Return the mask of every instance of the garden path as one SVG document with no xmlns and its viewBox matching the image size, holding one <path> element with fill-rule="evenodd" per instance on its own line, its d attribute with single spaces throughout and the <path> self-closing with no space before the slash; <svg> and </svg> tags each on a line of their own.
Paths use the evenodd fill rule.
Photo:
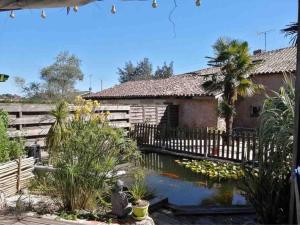
<svg viewBox="0 0 300 225">
<path fill-rule="evenodd" d="M 74 223 L 67 222 L 54 220 L 50 219 L 33 217 L 29 216 L 22 217 L 22 216 L 18 218 L 17 216 L 0 216 L 0 225 L 74 225 Z"/>
</svg>

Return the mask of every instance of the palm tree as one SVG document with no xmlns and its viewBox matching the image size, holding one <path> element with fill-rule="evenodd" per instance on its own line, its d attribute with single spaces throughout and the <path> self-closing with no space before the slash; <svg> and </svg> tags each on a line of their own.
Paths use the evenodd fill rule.
<svg viewBox="0 0 300 225">
<path fill-rule="evenodd" d="M 220 68 L 220 72 L 210 75 L 206 75 L 206 81 L 202 85 L 205 90 L 218 93 L 222 93 L 222 99 L 219 105 L 219 115 L 225 119 L 226 127 L 226 131 L 228 134 L 232 132 L 233 117 L 235 114 L 235 104 L 238 96 L 250 96 L 256 93 L 258 90 L 263 88 L 262 85 L 258 85 L 253 83 L 249 76 L 250 75 L 250 71 L 254 66 L 249 52 L 248 43 L 235 40 L 221 38 L 213 45 L 214 53 L 214 57 L 206 57 L 210 59 L 207 65 Z"/>
<path fill-rule="evenodd" d="M 298 23 L 292 23 L 288 25 L 287 24 L 286 28 L 285 28 L 281 30 L 284 34 L 285 32 L 285 36 L 289 36 L 291 37 L 290 42 L 295 46 L 296 46 L 298 39 Z"/>
</svg>

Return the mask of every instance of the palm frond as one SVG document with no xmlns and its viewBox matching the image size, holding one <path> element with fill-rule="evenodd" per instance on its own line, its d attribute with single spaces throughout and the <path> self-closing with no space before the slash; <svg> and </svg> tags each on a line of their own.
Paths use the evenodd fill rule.
<svg viewBox="0 0 300 225">
<path fill-rule="evenodd" d="M 281 30 L 281 31 L 286 34 L 285 35 L 286 37 L 290 37 L 291 39 L 290 38 L 290 43 L 294 45 L 295 46 L 297 44 L 298 40 L 298 23 L 296 22 L 297 23 L 292 23 L 286 26 L 287 27 Z"/>
<path fill-rule="evenodd" d="M 260 84 L 257 84 L 253 83 L 253 81 L 249 79 L 241 79 L 239 82 L 239 83 L 236 88 L 237 88 L 237 94 L 243 97 L 248 96 L 253 96 L 255 94 L 264 90 L 264 86 Z"/>
</svg>

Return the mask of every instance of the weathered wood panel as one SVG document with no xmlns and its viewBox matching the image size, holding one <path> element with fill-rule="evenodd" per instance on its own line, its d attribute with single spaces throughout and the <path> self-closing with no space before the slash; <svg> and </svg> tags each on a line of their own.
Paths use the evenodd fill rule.
<svg viewBox="0 0 300 225">
<path fill-rule="evenodd" d="M 34 175 L 33 174 L 34 164 L 35 160 L 32 158 L 28 158 L 24 159 L 16 160 L 5 163 L 0 164 L 0 191 L 3 192 L 6 197 L 14 194 L 21 189 L 26 187 L 26 185 Z"/>
<path fill-rule="evenodd" d="M 140 123 L 152 124 L 155 125 L 164 124 L 168 124 L 172 126 L 177 126 L 178 124 L 178 112 L 177 107 L 179 106 L 171 105 L 137 105 L 135 106 L 131 106 L 130 111 L 130 122 L 132 125 Z"/>
<path fill-rule="evenodd" d="M 43 148 L 45 145 L 45 138 L 51 126 L 55 121 L 54 117 L 50 115 L 50 112 L 55 109 L 55 105 L 45 104 L 32 104 L 10 103 L 0 103 L 0 109 L 9 113 L 9 126 L 8 131 L 10 137 L 23 137 L 27 139 L 26 145 L 29 146 L 35 143 L 37 141 Z M 95 109 L 96 113 L 109 112 L 111 113 L 108 117 L 109 123 L 112 127 L 121 128 L 130 129 L 130 122 L 129 124 L 130 117 L 130 106 L 120 105 L 103 105 Z M 69 109 L 71 113 L 74 112 L 75 107 L 70 104 Z"/>
</svg>

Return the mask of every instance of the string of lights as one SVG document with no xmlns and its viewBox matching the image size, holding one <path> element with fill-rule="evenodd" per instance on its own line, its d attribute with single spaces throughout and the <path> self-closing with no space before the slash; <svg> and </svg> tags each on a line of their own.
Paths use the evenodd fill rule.
<svg viewBox="0 0 300 225">
<path fill-rule="evenodd" d="M 46 13 L 45 9 L 41 9 L 41 13 L 40 15 L 42 19 L 46 19 L 47 16 Z M 152 8 L 156 9 L 157 8 L 159 7 L 157 0 L 152 0 Z M 10 10 L 9 17 L 12 19 L 16 18 L 15 10 Z M 111 12 L 112 14 L 116 14 L 117 12 L 117 8 L 115 4 L 113 4 L 111 8 Z M 74 4 L 73 6 L 73 10 L 75 13 L 78 12 L 79 8 L 79 4 Z M 201 6 L 201 0 L 195 0 L 195 4 L 197 7 Z M 71 8 L 71 6 L 66 6 L 67 14 L 67 16 L 70 12 Z"/>
</svg>

